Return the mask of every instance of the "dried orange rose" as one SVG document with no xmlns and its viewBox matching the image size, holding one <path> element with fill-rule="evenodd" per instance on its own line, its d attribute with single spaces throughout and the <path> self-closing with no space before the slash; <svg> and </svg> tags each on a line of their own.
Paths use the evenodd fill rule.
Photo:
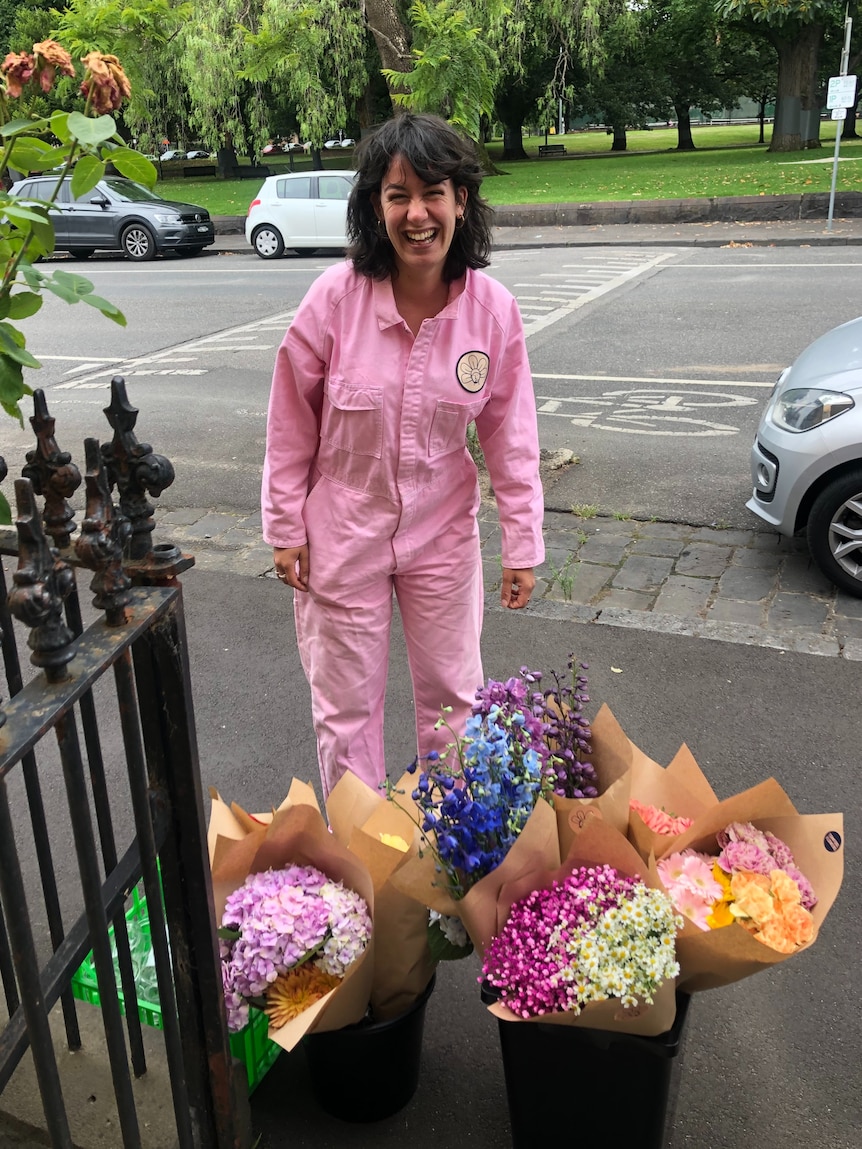
<svg viewBox="0 0 862 1149">
<path fill-rule="evenodd" d="M 99 114 L 108 113 L 118 109 L 131 92 L 131 86 L 116 55 L 92 51 L 82 59 L 88 74 L 81 86 L 81 91 L 91 102 L 93 110 Z"/>
<path fill-rule="evenodd" d="M 75 70 L 69 53 L 58 43 L 49 39 L 33 45 L 33 53 L 35 57 L 35 68 L 42 90 L 46 93 L 50 91 L 53 84 L 55 74 L 57 70 L 68 76 L 75 76 Z"/>
<path fill-rule="evenodd" d="M 31 55 L 23 53 L 8 53 L 0 67 L 0 72 L 6 75 L 6 86 L 8 95 L 13 98 L 19 97 L 23 90 L 24 85 L 32 78 L 35 67 L 35 61 Z"/>
</svg>

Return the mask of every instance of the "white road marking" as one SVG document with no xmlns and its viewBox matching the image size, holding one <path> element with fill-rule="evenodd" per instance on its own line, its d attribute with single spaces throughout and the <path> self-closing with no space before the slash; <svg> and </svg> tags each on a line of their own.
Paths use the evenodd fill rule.
<svg viewBox="0 0 862 1149">
<path fill-rule="evenodd" d="M 756 398 L 718 392 L 698 392 L 675 394 L 663 389 L 622 389 L 605 392 L 599 396 L 537 397 L 539 414 L 566 419 L 574 426 L 632 434 L 636 433 L 657 436 L 682 435 L 704 437 L 735 435 L 740 431 L 738 427 L 705 420 L 682 413 L 709 407 L 747 407 L 758 403 Z"/>
<path fill-rule="evenodd" d="M 655 385 L 692 386 L 764 388 L 773 389 L 774 380 L 770 382 L 708 379 L 692 379 L 595 375 L 573 374 L 533 373 L 533 380 L 547 379 L 595 382 L 612 382 Z"/>
</svg>

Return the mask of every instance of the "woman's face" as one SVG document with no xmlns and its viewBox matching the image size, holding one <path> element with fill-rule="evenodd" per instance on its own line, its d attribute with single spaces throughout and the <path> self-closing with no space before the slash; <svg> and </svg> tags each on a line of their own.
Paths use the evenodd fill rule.
<svg viewBox="0 0 862 1149">
<path fill-rule="evenodd" d="M 453 237 L 457 220 L 462 217 L 466 198 L 466 188 L 455 188 L 451 180 L 428 184 L 419 177 L 410 163 L 395 155 L 382 181 L 380 192 L 371 199 L 378 218 L 384 222 L 399 271 L 406 273 L 436 273 L 442 280 L 442 272 Z"/>
</svg>

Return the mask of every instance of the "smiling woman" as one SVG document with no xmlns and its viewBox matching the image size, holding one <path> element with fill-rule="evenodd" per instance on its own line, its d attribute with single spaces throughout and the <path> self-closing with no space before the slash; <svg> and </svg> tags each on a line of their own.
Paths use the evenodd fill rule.
<svg viewBox="0 0 862 1149">
<path fill-rule="evenodd" d="M 309 684 L 324 794 L 349 770 L 374 788 L 384 780 L 383 719 L 393 591 L 400 609 L 413 682 L 419 755 L 443 750 L 450 734 L 439 729 L 440 707 L 448 708 L 448 725 L 460 735 L 483 677 L 480 648 L 484 596 L 476 514 L 480 502 L 476 467 L 466 446 L 467 427 L 474 421 L 497 497 L 503 537 L 502 607 L 525 608 L 536 583 L 532 568 L 544 558 L 535 401 L 520 316 L 514 297 L 480 270 L 488 264 L 491 212 L 479 193 L 481 170 L 471 144 L 437 117 L 404 113 L 359 142 L 356 155 L 358 174 L 347 209 L 350 260 L 324 271 L 305 297 L 278 352 L 270 403 L 262 501 L 264 530 L 279 578 L 293 589 L 297 642 Z"/>
</svg>

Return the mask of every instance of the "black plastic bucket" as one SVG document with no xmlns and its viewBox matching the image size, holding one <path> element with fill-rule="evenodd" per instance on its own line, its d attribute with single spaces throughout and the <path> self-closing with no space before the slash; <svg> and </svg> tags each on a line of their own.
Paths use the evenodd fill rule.
<svg viewBox="0 0 862 1149">
<path fill-rule="evenodd" d="M 608 1147 L 624 1146 L 628 1149 L 663 1149 L 675 1059 L 679 1052 L 690 999 L 686 994 L 676 993 L 677 1012 L 673 1028 L 662 1035 L 647 1037 L 534 1022 L 498 1021 L 501 1048 L 511 1125 L 513 1149 L 543 1149 L 559 1140 L 561 1128 L 569 1127 L 573 1137 L 593 1137 Z M 565 1095 L 554 1104 L 541 1080 L 543 1073 L 575 1090 L 580 1101 L 568 1115 Z M 487 1005 L 497 999 L 493 987 L 483 987 L 482 997 Z"/>
<path fill-rule="evenodd" d="M 418 1086 L 426 1006 L 436 982 L 433 976 L 424 992 L 407 1011 L 395 1018 L 379 1022 L 364 1020 L 354 1025 L 329 1032 L 307 1034 L 303 1040 L 315 1098 L 323 1110 L 340 1120 L 358 1123 L 379 1121 L 398 1112 L 411 1100 Z"/>
</svg>

